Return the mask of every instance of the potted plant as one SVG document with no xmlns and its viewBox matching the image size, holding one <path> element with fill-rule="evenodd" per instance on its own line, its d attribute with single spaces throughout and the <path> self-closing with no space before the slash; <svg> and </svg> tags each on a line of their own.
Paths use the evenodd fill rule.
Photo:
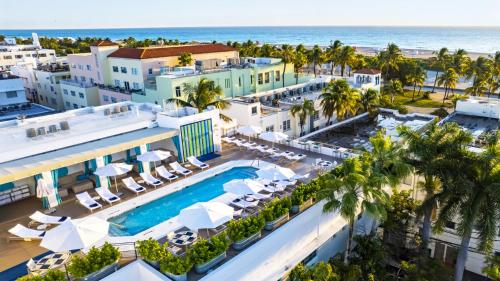
<svg viewBox="0 0 500 281">
<path fill-rule="evenodd" d="M 158 241 L 151 238 L 147 239 L 149 240 L 138 241 L 136 246 L 139 254 L 143 259 L 154 267 L 159 269 L 159 262 L 167 256 L 168 252 L 166 248 L 166 244 L 162 245 L 159 244 Z"/>
<path fill-rule="evenodd" d="M 266 222 L 264 229 L 270 231 L 276 228 L 286 222 L 289 218 L 289 211 L 291 207 L 291 199 L 288 197 L 280 199 L 275 199 L 267 204 L 265 208 L 263 209 L 262 214 Z"/>
<path fill-rule="evenodd" d="M 233 220 L 229 222 L 227 232 L 228 236 L 233 243 L 232 246 L 235 250 L 241 250 L 245 248 L 257 240 L 261 237 L 261 231 L 265 225 L 265 221 L 262 215 L 256 216 L 250 216 L 244 219 L 237 220 Z"/>
<path fill-rule="evenodd" d="M 187 255 L 189 259 L 193 262 L 195 270 L 197 273 L 201 274 L 206 272 L 226 258 L 226 251 L 229 246 L 229 241 L 224 234 L 222 235 L 215 236 L 208 240 L 203 239 L 195 243 L 189 250 Z"/>
<path fill-rule="evenodd" d="M 188 257 L 179 257 L 172 254 L 168 253 L 166 257 L 160 261 L 160 271 L 171 279 L 175 281 L 187 281 L 187 273 L 192 267 L 192 263 Z"/>
<path fill-rule="evenodd" d="M 118 261 L 120 257 L 120 253 L 117 248 L 106 242 L 100 249 L 92 247 L 86 256 L 73 256 L 72 260 L 67 268 L 69 273 L 78 280 L 91 281 L 97 281 L 109 275 L 118 269 Z"/>
<path fill-rule="evenodd" d="M 319 184 L 315 180 L 306 184 L 302 184 L 293 191 L 291 197 L 291 202 L 292 206 L 291 209 L 291 213 L 295 214 L 301 212 L 311 206 L 316 198 L 316 194 L 319 189 Z"/>
<path fill-rule="evenodd" d="M 48 270 L 45 275 L 41 276 L 42 275 L 28 275 L 18 278 L 17 281 L 67 281 L 67 277 L 66 277 L 65 273 L 59 270 Z"/>
</svg>

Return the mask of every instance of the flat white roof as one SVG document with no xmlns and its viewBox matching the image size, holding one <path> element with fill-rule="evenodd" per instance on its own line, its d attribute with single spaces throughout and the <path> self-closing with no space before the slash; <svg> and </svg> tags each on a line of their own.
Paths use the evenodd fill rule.
<svg viewBox="0 0 500 281">
<path fill-rule="evenodd" d="M 170 281 L 171 279 L 161 273 L 149 265 L 145 262 L 141 260 L 136 260 L 108 276 L 102 279 L 102 281 L 121 281 L 125 280 L 144 281 Z"/>
</svg>

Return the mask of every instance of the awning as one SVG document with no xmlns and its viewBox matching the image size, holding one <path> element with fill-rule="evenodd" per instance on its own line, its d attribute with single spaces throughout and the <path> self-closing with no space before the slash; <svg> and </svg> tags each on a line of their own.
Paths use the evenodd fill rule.
<svg viewBox="0 0 500 281">
<path fill-rule="evenodd" d="M 139 130 L 82 144 L 77 145 L 45 153 L 3 163 L 0 163 L 0 184 L 9 182 L 33 176 L 39 173 L 65 167 L 107 155 L 124 151 L 146 143 L 151 143 L 169 138 L 178 135 L 178 130 L 157 127 Z"/>
</svg>

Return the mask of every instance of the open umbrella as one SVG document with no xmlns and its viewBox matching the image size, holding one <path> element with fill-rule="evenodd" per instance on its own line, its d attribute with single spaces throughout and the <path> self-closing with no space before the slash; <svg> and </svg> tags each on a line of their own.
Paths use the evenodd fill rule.
<svg viewBox="0 0 500 281">
<path fill-rule="evenodd" d="M 155 169 L 156 167 L 156 162 L 164 160 L 172 156 L 170 152 L 168 151 L 158 150 L 154 150 L 156 151 L 149 151 L 137 156 L 137 160 L 143 162 L 153 162 Z"/>
<path fill-rule="evenodd" d="M 244 135 L 248 136 L 250 142 L 250 137 L 261 133 L 262 131 L 263 130 L 259 127 L 255 126 L 245 126 L 237 129 L 237 132 Z"/>
<path fill-rule="evenodd" d="M 272 181 L 277 181 L 288 180 L 292 179 L 297 176 L 296 175 L 291 169 L 282 167 L 280 166 L 269 166 L 269 167 L 262 169 L 259 170 L 255 173 L 261 178 L 266 179 Z"/>
<path fill-rule="evenodd" d="M 118 192 L 118 189 L 116 180 L 116 176 L 122 175 L 127 173 L 131 171 L 134 165 L 130 165 L 125 163 L 111 163 L 96 169 L 95 173 L 94 174 L 99 176 L 114 177 L 116 191 Z"/>
<path fill-rule="evenodd" d="M 88 248 L 104 238 L 108 235 L 109 225 L 107 221 L 94 217 L 87 217 L 85 218 L 72 220 L 68 220 L 56 227 L 47 231 L 44 236 L 40 245 L 40 246 L 55 252 L 62 252 L 81 249 Z"/>
<path fill-rule="evenodd" d="M 259 138 L 260 137 L 262 139 L 273 143 L 273 147 L 274 147 L 274 143 L 283 141 L 288 139 L 288 135 L 285 134 L 280 132 L 267 132 L 260 134 Z"/>
<path fill-rule="evenodd" d="M 250 179 L 234 179 L 224 184 L 223 187 L 225 192 L 232 193 L 238 195 L 244 196 L 250 194 L 256 194 L 258 193 L 266 187 L 261 183 L 257 181 Z"/>
<path fill-rule="evenodd" d="M 217 227 L 229 221 L 233 218 L 234 209 L 226 204 L 218 202 L 200 202 L 184 209 L 180 211 L 178 219 L 183 225 L 194 231 L 198 231 L 200 229 L 212 229 Z"/>
</svg>

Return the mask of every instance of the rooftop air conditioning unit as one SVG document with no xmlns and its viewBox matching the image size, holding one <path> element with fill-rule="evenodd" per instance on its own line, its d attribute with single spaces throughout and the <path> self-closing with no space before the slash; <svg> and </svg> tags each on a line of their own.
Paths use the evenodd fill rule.
<svg viewBox="0 0 500 281">
<path fill-rule="evenodd" d="M 60 124 L 61 130 L 69 130 L 70 128 L 68 121 L 61 121 Z"/>
<path fill-rule="evenodd" d="M 108 108 L 107 107 L 104 111 L 104 115 L 107 116 L 111 115 L 111 110 Z"/>
<path fill-rule="evenodd" d="M 41 136 L 46 135 L 46 132 L 45 127 L 39 127 L 37 130 L 37 134 Z"/>
<path fill-rule="evenodd" d="M 57 131 L 57 126 L 55 125 L 50 125 L 49 128 L 49 133 L 56 133 Z"/>
<path fill-rule="evenodd" d="M 130 110 L 129 109 L 127 105 L 124 105 L 120 107 L 120 111 L 122 112 L 126 112 Z"/>
<path fill-rule="evenodd" d="M 113 112 L 111 113 L 116 114 L 120 113 L 120 107 L 119 106 L 115 106 L 113 109 Z"/>
<path fill-rule="evenodd" d="M 37 133 L 35 129 L 33 128 L 29 128 L 27 129 L 26 130 L 26 136 L 29 138 L 33 138 L 37 136 Z"/>
</svg>

